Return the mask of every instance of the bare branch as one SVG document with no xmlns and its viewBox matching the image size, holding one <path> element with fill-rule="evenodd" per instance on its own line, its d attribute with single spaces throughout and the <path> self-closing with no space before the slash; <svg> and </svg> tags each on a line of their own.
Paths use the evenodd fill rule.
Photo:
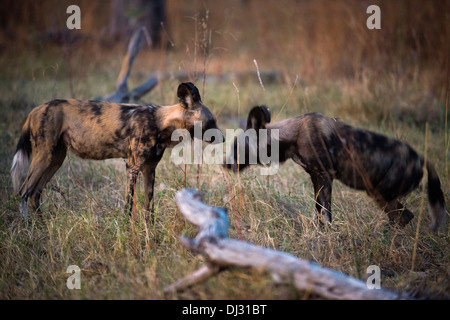
<svg viewBox="0 0 450 320">
<path fill-rule="evenodd" d="M 156 78 L 152 77 L 150 77 L 146 82 L 132 90 L 129 94 L 130 98 L 133 102 L 138 100 L 147 93 L 151 91 L 157 84 L 158 82 Z"/>
<path fill-rule="evenodd" d="M 140 47 L 142 39 L 143 33 L 143 28 L 139 28 L 133 35 L 130 40 L 127 53 L 122 63 L 122 67 L 118 78 L 116 84 L 116 92 L 128 92 L 128 88 L 127 83 L 135 57 L 136 57 Z"/>
<path fill-rule="evenodd" d="M 140 100 L 142 96 L 149 92 L 157 85 L 158 81 L 156 77 L 151 77 L 144 83 L 131 91 L 129 91 L 127 82 L 129 78 L 133 63 L 138 53 L 144 36 L 146 31 L 144 26 L 137 30 L 133 35 L 130 40 L 127 53 L 123 60 L 121 69 L 116 84 L 116 91 L 105 96 L 96 98 L 97 100 L 120 103 L 125 103 Z"/>
</svg>

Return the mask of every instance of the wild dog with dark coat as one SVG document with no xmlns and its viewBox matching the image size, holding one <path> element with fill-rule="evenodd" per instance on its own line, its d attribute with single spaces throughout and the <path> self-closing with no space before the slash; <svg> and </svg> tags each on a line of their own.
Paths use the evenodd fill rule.
<svg viewBox="0 0 450 320">
<path fill-rule="evenodd" d="M 335 119 L 316 113 L 311 113 L 277 122 L 270 123 L 270 114 L 266 106 L 257 106 L 250 111 L 246 129 L 255 128 L 257 135 L 260 129 L 279 129 L 279 163 L 291 159 L 304 168 L 311 178 L 316 198 L 316 209 L 327 221 L 331 222 L 331 206 L 332 184 L 334 178 L 353 188 L 366 191 L 388 215 L 389 219 L 404 226 L 415 216 L 399 202 L 398 198 L 407 194 L 416 188 L 419 184 L 423 175 L 424 158 L 420 156 L 407 144 L 380 134 L 353 127 Z M 431 220 L 430 228 L 434 231 L 445 224 L 446 216 L 444 197 L 440 184 L 439 178 L 432 164 L 427 160 L 429 209 Z M 226 167 L 238 171 L 236 139 L 234 145 L 234 160 L 228 159 Z M 256 150 L 247 146 L 245 157 L 241 156 L 244 163 L 239 164 L 239 171 L 248 166 L 249 150 Z M 246 144 L 251 143 L 247 139 Z"/>
<path fill-rule="evenodd" d="M 132 212 L 134 188 L 139 172 L 143 172 L 145 191 L 145 208 L 149 209 L 153 194 L 156 167 L 163 155 L 165 148 L 175 146 L 178 141 L 171 141 L 172 132 L 176 129 L 185 129 L 193 131 L 195 121 L 202 121 L 202 132 L 211 129 L 217 129 L 216 120 L 207 107 L 203 105 L 198 89 L 191 83 L 181 83 L 178 88 L 177 95 L 180 103 L 169 106 L 118 104 L 98 101 L 62 100 L 54 100 L 33 109 L 27 117 L 19 140 L 11 169 L 14 190 L 22 197 L 20 208 L 23 217 L 27 218 L 27 200 L 31 199 L 32 208 L 39 210 L 41 192 L 47 183 L 61 166 L 65 158 L 67 150 L 84 159 L 100 160 L 114 158 L 127 158 L 127 209 Z M 26 172 L 31 156 L 31 163 L 25 179 L 21 184 L 21 179 Z"/>
</svg>

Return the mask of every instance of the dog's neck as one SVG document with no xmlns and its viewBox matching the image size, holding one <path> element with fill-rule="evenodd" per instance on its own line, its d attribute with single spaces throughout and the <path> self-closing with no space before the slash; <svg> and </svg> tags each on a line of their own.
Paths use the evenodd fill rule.
<svg viewBox="0 0 450 320">
<path fill-rule="evenodd" d="M 186 109 L 184 108 L 178 102 L 178 104 L 167 106 L 162 106 L 156 110 L 156 118 L 159 131 L 170 129 L 168 128 L 173 128 L 173 130 L 185 127 L 184 126 L 185 120 Z"/>
<path fill-rule="evenodd" d="M 287 119 L 271 123 L 268 123 L 266 126 L 267 129 L 274 130 L 274 129 L 279 130 L 279 141 L 283 143 L 295 143 L 298 136 L 299 124 L 299 122 L 297 118 L 291 118 Z"/>
<path fill-rule="evenodd" d="M 172 147 L 178 143 L 178 141 L 172 142 L 171 139 L 172 133 L 177 129 L 190 129 L 186 127 L 187 120 L 186 118 L 187 114 L 187 110 L 180 104 L 174 104 L 176 105 L 164 106 L 157 109 L 155 113 L 156 117 L 155 118 L 158 129 L 160 140 L 166 147 Z"/>
</svg>

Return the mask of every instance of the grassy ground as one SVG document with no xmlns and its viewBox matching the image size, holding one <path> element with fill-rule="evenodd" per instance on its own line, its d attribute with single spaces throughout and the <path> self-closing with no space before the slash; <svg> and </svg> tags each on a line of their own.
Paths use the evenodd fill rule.
<svg viewBox="0 0 450 320">
<path fill-rule="evenodd" d="M 121 63 L 123 47 L 112 53 L 94 54 L 94 49 L 74 50 L 69 59 L 60 48 L 51 46 L 43 49 L 0 54 L 0 170 L 0 299 L 305 299 L 312 298 L 308 292 L 299 292 L 289 286 L 278 285 L 266 274 L 233 268 L 185 292 L 165 297 L 162 288 L 200 267 L 205 261 L 185 250 L 178 239 L 179 235 L 195 236 L 195 229 L 184 221 L 173 200 L 174 194 L 184 186 L 184 167 L 172 164 L 169 149 L 157 168 L 154 224 L 150 224 L 139 214 L 135 225 L 123 213 L 125 194 L 125 166 L 122 160 L 84 161 L 70 154 L 43 194 L 42 217 L 31 214 L 28 223 L 19 219 L 19 199 L 13 196 L 9 171 L 22 124 L 31 108 L 52 99 L 72 97 L 88 99 L 111 92 Z M 256 167 L 242 173 L 239 179 L 216 165 L 187 165 L 187 186 L 201 189 L 208 204 L 228 207 L 231 224 L 230 236 L 263 246 L 284 251 L 361 279 L 367 278 L 366 268 L 377 264 L 382 270 L 381 285 L 385 288 L 408 291 L 419 297 L 450 298 L 450 234 L 446 231 L 436 235 L 428 230 L 427 198 L 421 186 L 403 200 L 415 215 L 415 219 L 403 229 L 391 227 L 385 215 L 367 195 L 335 182 L 333 192 L 333 224 L 330 230 L 318 229 L 314 223 L 314 196 L 309 176 L 297 165 L 288 160 L 274 176 L 262 177 Z M 281 119 L 313 111 L 337 117 L 349 123 L 407 141 L 420 153 L 424 154 L 425 147 L 439 174 L 449 210 L 449 143 L 446 116 L 445 84 L 435 80 L 436 67 L 387 68 L 381 72 L 373 68 L 344 77 L 303 77 L 295 72 L 296 62 L 285 60 L 258 61 L 261 71 L 278 70 L 275 80 L 263 78 L 264 89 L 259 82 L 253 61 L 257 56 L 243 53 L 237 60 L 228 54 L 225 61 L 214 55 L 196 58 L 197 64 L 187 63 L 192 57 L 184 50 L 141 52 L 132 71 L 130 88 L 146 79 L 148 70 L 168 71 L 187 70 L 190 78 L 199 88 L 204 102 L 217 117 L 220 129 L 236 128 L 254 104 L 265 104 L 271 108 L 273 118 Z M 177 78 L 167 77 L 143 100 L 165 105 L 176 102 Z M 69 290 L 66 285 L 68 265 L 81 266 L 81 290 Z M 142 205 L 143 185 L 138 181 L 138 213 Z M 223 73 L 230 75 L 221 79 L 202 76 Z M 428 123 L 428 138 L 425 142 L 425 123 Z"/>
</svg>

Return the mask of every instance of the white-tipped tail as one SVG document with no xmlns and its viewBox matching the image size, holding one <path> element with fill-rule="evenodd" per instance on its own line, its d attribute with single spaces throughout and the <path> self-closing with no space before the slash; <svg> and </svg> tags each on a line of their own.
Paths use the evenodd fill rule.
<svg viewBox="0 0 450 320">
<path fill-rule="evenodd" d="M 18 194 L 21 186 L 22 180 L 26 174 L 27 168 L 29 164 L 29 157 L 25 150 L 19 149 L 14 156 L 10 172 L 11 174 L 13 187 L 15 194 Z"/>
</svg>

